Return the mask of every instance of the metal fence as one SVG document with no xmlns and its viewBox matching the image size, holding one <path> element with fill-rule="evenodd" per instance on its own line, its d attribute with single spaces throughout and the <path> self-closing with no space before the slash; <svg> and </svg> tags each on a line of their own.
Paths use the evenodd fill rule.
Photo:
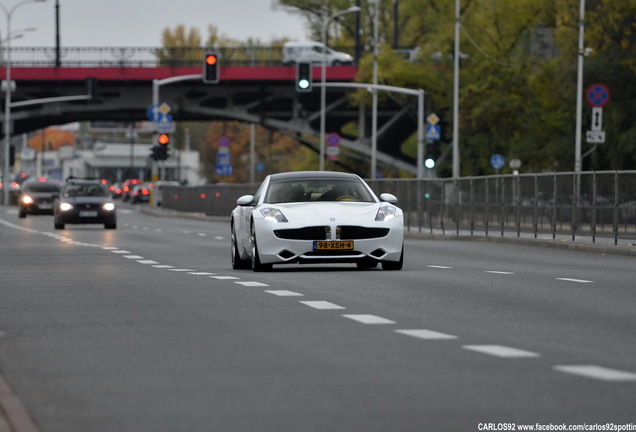
<svg viewBox="0 0 636 432">
<path fill-rule="evenodd" d="M 543 234 L 578 236 L 615 238 L 615 243 L 620 239 L 636 239 L 636 171 L 609 172 L 562 173 L 506 175 L 449 179 L 386 179 L 367 181 L 376 194 L 388 192 L 397 196 L 404 213 L 407 230 L 419 232 L 454 233 L 466 232 L 472 235 L 502 235 L 507 232 Z M 203 213 L 210 215 L 229 216 L 241 194 L 254 194 L 259 184 L 211 184 L 198 187 L 165 187 L 163 199 L 165 207 L 179 211 Z"/>
<path fill-rule="evenodd" d="M 202 47 L 153 48 L 149 47 L 63 47 L 59 49 L 52 47 L 12 47 L 11 52 L 11 67 L 35 68 L 40 67 L 72 67 L 76 68 L 111 67 L 202 67 L 204 53 L 213 49 Z M 244 47 L 226 47 L 214 48 L 213 51 L 218 52 L 224 66 L 282 66 L 282 47 L 246 46 Z M 335 50 L 351 54 L 355 49 L 351 47 L 331 47 Z M 0 58 L 3 62 L 7 57 L 6 48 L 0 47 Z"/>
</svg>

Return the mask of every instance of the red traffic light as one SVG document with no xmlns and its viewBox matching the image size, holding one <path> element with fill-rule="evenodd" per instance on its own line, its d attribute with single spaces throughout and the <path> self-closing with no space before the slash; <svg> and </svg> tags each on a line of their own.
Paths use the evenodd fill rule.
<svg viewBox="0 0 636 432">
<path fill-rule="evenodd" d="M 207 55 L 205 60 L 206 64 L 210 65 L 211 66 L 215 65 L 217 62 L 217 56 L 215 55 L 209 54 L 211 55 Z"/>
<path fill-rule="evenodd" d="M 160 134 L 158 138 L 158 143 L 162 145 L 166 145 L 169 144 L 169 136 L 166 134 Z"/>
</svg>

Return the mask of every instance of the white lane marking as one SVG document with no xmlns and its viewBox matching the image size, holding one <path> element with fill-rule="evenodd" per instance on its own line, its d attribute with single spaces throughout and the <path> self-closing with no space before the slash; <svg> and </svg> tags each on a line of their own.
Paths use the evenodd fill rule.
<svg viewBox="0 0 636 432">
<path fill-rule="evenodd" d="M 325 310 L 336 309 L 344 309 L 346 308 L 326 301 L 300 301 L 300 303 L 304 304 L 310 307 L 317 309 Z"/>
<path fill-rule="evenodd" d="M 169 271 L 178 272 L 190 272 L 194 271 L 193 269 L 175 268 L 170 268 Z"/>
<path fill-rule="evenodd" d="M 132 252 L 125 250 L 118 249 L 116 250 L 115 250 L 110 251 L 116 254 L 128 254 Z"/>
<path fill-rule="evenodd" d="M 157 268 L 161 268 L 166 269 L 174 268 L 174 266 L 168 265 L 153 265 L 153 267 Z"/>
<path fill-rule="evenodd" d="M 139 255 L 125 255 L 124 257 L 128 259 L 143 259 L 143 257 Z"/>
<path fill-rule="evenodd" d="M 210 278 L 212 278 L 220 280 L 235 280 L 239 279 L 238 277 L 230 276 L 210 276 Z"/>
<path fill-rule="evenodd" d="M 426 267 L 430 268 L 441 269 L 451 269 L 453 268 L 449 266 L 437 265 L 429 265 Z"/>
<path fill-rule="evenodd" d="M 507 358 L 537 357 L 541 356 L 537 353 L 504 346 L 498 345 L 464 345 L 463 348 L 465 349 L 474 351 L 493 356 Z"/>
<path fill-rule="evenodd" d="M 593 283 L 593 281 L 589 280 L 578 279 L 568 278 L 555 278 L 558 280 L 570 282 L 581 283 Z"/>
<path fill-rule="evenodd" d="M 409 336 L 427 340 L 457 339 L 457 336 L 447 334 L 425 329 L 400 329 L 395 331 L 396 333 L 403 334 Z"/>
<path fill-rule="evenodd" d="M 244 281 L 240 282 L 235 282 L 233 283 L 249 287 L 262 286 L 269 286 L 269 285 L 264 283 L 252 281 Z"/>
<path fill-rule="evenodd" d="M 216 273 L 204 272 L 191 272 L 187 274 L 193 275 L 208 276 L 216 275 L 214 274 Z"/>
<path fill-rule="evenodd" d="M 636 373 L 629 372 L 592 365 L 557 365 L 552 368 L 561 372 L 607 381 L 636 381 Z"/>
<path fill-rule="evenodd" d="M 197 235 L 203 237 L 207 236 L 207 234 L 205 233 L 197 233 Z"/>
<path fill-rule="evenodd" d="M 224 240 L 226 239 L 222 236 L 215 236 L 214 239 L 217 240 Z"/>
<path fill-rule="evenodd" d="M 502 271 L 485 271 L 485 273 L 493 274 L 504 275 L 512 275 L 516 274 L 514 272 Z"/>
<path fill-rule="evenodd" d="M 374 325 L 379 324 L 395 324 L 396 322 L 385 318 L 374 315 L 368 314 L 346 314 L 342 317 L 348 318 L 361 323 L 364 324 Z"/>
<path fill-rule="evenodd" d="M 272 294 L 278 296 L 304 296 L 303 294 L 287 290 L 265 290 L 264 292 Z"/>
<path fill-rule="evenodd" d="M 102 247 L 103 250 L 107 250 L 108 252 L 108 250 L 113 251 L 118 249 L 119 248 L 112 246 L 108 246 L 110 247 Z"/>
<path fill-rule="evenodd" d="M 158 264 L 158 262 L 153 260 L 137 260 L 138 263 L 143 264 Z"/>
</svg>

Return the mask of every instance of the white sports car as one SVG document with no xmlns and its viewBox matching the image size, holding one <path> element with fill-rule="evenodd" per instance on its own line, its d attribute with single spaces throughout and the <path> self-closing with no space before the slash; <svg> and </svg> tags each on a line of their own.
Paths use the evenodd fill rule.
<svg viewBox="0 0 636 432">
<path fill-rule="evenodd" d="M 384 270 L 401 270 L 403 263 L 403 211 L 395 205 L 397 198 L 391 194 L 381 194 L 379 199 L 365 182 L 357 175 L 337 172 L 290 172 L 267 176 L 255 195 L 246 195 L 239 198 L 231 216 L 231 248 L 233 269 L 251 268 L 255 271 L 271 270 L 273 264 L 300 263 L 356 263 L 359 268 L 372 268 L 381 263 Z"/>
</svg>

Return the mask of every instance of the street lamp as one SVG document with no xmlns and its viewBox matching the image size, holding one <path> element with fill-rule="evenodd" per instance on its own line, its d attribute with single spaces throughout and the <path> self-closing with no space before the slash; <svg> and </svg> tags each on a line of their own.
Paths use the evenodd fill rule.
<svg viewBox="0 0 636 432">
<path fill-rule="evenodd" d="M 327 31 L 329 22 L 339 16 L 349 13 L 359 12 L 361 7 L 353 6 L 347 9 L 339 11 L 329 16 L 323 20 L 322 27 L 322 34 L 323 52 L 321 68 L 321 82 L 320 129 L 320 171 L 324 171 L 325 167 L 325 145 L 326 111 L 326 73 L 327 39 Z"/>
<path fill-rule="evenodd" d="M 6 83 L 5 92 L 5 118 L 3 127 L 5 136 L 3 171 L 3 205 L 9 205 L 9 185 L 8 181 L 9 173 L 9 154 L 10 140 L 12 131 L 11 124 L 11 94 L 12 90 L 11 85 L 11 50 L 10 46 L 11 42 L 11 17 L 14 11 L 20 6 L 29 3 L 45 2 L 47 0 L 26 0 L 18 3 L 8 10 L 4 5 L 0 4 L 0 8 L 4 11 L 7 20 L 6 35 L 7 35 L 5 53 L 6 51 L 6 70 L 5 79 Z"/>
</svg>

